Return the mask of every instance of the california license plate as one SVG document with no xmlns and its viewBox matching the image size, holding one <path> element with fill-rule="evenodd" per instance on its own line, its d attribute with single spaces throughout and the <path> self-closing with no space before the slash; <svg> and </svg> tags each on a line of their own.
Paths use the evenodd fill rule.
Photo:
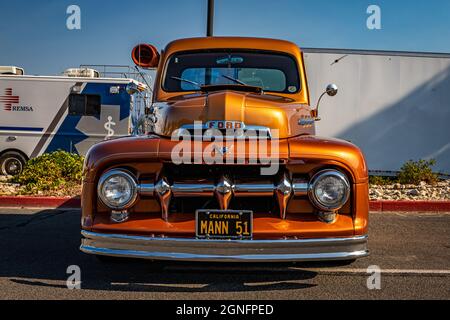
<svg viewBox="0 0 450 320">
<path fill-rule="evenodd" d="M 196 234 L 197 238 L 222 239 L 252 239 L 252 218 L 253 214 L 252 211 L 226 210 L 196 210 Z"/>
</svg>

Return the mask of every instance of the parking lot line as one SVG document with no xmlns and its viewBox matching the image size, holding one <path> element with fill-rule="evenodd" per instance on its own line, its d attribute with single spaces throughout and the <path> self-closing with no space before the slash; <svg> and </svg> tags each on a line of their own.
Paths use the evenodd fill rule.
<svg viewBox="0 0 450 320">
<path fill-rule="evenodd" d="M 380 268 L 380 272 L 383 274 L 402 275 L 408 274 L 409 275 L 450 275 L 450 270 L 438 270 L 416 269 L 384 269 Z M 370 273 L 367 269 L 359 268 L 354 269 L 350 268 L 335 268 L 331 269 L 319 268 L 292 268 L 298 270 L 312 271 L 320 273 L 330 273 L 337 274 L 335 273 L 356 274 L 368 274 L 373 272 L 371 270 Z"/>
</svg>

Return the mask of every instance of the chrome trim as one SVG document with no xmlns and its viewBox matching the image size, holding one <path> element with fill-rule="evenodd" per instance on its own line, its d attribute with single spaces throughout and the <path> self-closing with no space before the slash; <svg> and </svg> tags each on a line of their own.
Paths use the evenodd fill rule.
<svg viewBox="0 0 450 320">
<path fill-rule="evenodd" d="M 183 183 L 175 182 L 171 187 L 172 192 L 174 197 L 178 197 L 205 196 L 213 196 L 215 188 L 214 183 Z"/>
<path fill-rule="evenodd" d="M 263 196 L 272 196 L 274 193 L 275 188 L 276 188 L 273 183 L 269 182 L 266 183 L 262 182 L 256 182 L 254 183 L 238 183 L 234 185 L 234 194 L 236 197 L 240 197 Z"/>
<path fill-rule="evenodd" d="M 298 124 L 302 126 L 309 126 L 314 124 L 315 123 L 315 119 L 313 118 L 301 118 L 300 120 L 299 118 Z"/>
<path fill-rule="evenodd" d="M 121 223 L 127 221 L 129 218 L 129 213 L 127 210 L 117 211 L 112 210 L 110 217 L 112 222 L 117 223 Z"/>
<path fill-rule="evenodd" d="M 138 193 L 143 196 L 149 196 L 154 197 L 155 187 L 154 183 L 142 183 L 138 185 Z"/>
<path fill-rule="evenodd" d="M 158 181 L 155 185 L 155 196 L 157 197 L 161 207 L 161 212 L 163 220 L 167 221 L 168 219 L 168 213 L 172 194 L 171 187 L 165 179 L 163 178 Z"/>
<path fill-rule="evenodd" d="M 161 207 L 163 218 L 167 220 L 169 207 L 172 197 L 216 197 L 222 210 L 227 209 L 232 197 L 241 197 L 264 196 L 268 197 L 275 196 L 278 202 L 280 210 L 280 217 L 284 219 L 286 214 L 287 203 L 291 197 L 306 196 L 308 193 L 308 181 L 295 178 L 292 184 L 287 174 L 284 174 L 278 185 L 269 180 L 263 181 L 242 182 L 238 180 L 236 184 L 230 179 L 224 176 L 220 177 L 219 182 L 215 183 L 206 179 L 195 181 L 190 180 L 186 181 L 176 181 L 171 184 L 163 177 L 158 180 L 155 184 L 149 183 L 142 183 L 137 186 L 138 193 L 142 196 L 154 197 L 159 200 Z"/>
<path fill-rule="evenodd" d="M 185 238 L 169 238 L 137 236 L 118 234 L 105 234 L 86 231 L 81 231 L 83 237 L 80 250 L 86 253 L 100 255 L 161 260 L 207 261 L 228 262 L 265 262 L 339 260 L 344 260 L 360 258 L 368 255 L 367 242 L 367 236 L 361 236 L 342 238 L 321 238 L 317 239 L 277 240 L 216 240 Z"/>
<path fill-rule="evenodd" d="M 337 214 L 336 211 L 327 212 L 321 211 L 320 211 L 316 213 L 319 220 L 328 224 L 334 223 L 335 222 L 337 218 Z"/>
<path fill-rule="evenodd" d="M 225 210 L 229 208 L 228 207 L 232 197 L 234 187 L 230 180 L 226 177 L 222 176 L 219 181 L 215 188 L 214 192 L 218 202 L 221 210 Z"/>
<path fill-rule="evenodd" d="M 350 195 L 350 184 L 346 175 L 339 171 L 331 169 L 328 169 L 317 172 L 313 177 L 308 187 L 308 195 L 310 200 L 317 209 L 325 211 L 333 211 L 338 210 L 343 207 L 348 200 Z M 346 187 L 346 192 L 342 201 L 338 206 L 328 206 L 320 202 L 320 200 L 316 198 L 314 191 L 316 184 L 319 179 L 324 176 L 334 176 L 343 181 Z"/>
<path fill-rule="evenodd" d="M 275 192 L 278 204 L 280 217 L 281 219 L 285 219 L 286 217 L 286 212 L 289 200 L 290 200 L 292 193 L 292 186 L 290 181 L 287 175 L 285 173 L 276 187 L 276 188 Z"/>
<path fill-rule="evenodd" d="M 292 187 L 293 185 L 293 192 L 295 197 L 304 196 L 308 195 L 309 182 L 307 180 L 301 179 L 294 179 L 293 182 Z"/>
<path fill-rule="evenodd" d="M 348 200 L 350 193 L 350 185 L 348 179 L 342 172 L 335 170 L 328 169 L 321 171 L 314 175 L 310 182 L 302 178 L 296 178 L 291 181 L 285 172 L 279 182 L 275 184 L 270 180 L 262 181 L 258 180 L 250 182 L 240 181 L 234 182 L 230 179 L 224 176 L 220 177 L 218 184 L 206 179 L 195 181 L 191 180 L 185 181 L 176 181 L 171 184 L 163 177 L 158 180 L 155 184 L 149 183 L 144 183 L 137 185 L 136 189 L 139 194 L 143 196 L 155 197 L 159 200 L 161 207 L 163 218 L 167 221 L 170 202 L 172 197 L 216 197 L 222 210 L 228 209 L 232 197 L 275 196 L 277 200 L 280 210 L 279 214 L 282 219 L 285 219 L 287 206 L 289 201 L 292 197 L 301 197 L 308 196 L 311 201 L 316 208 L 321 211 L 328 212 L 339 210 Z M 346 184 L 347 188 L 343 203 L 337 207 L 327 207 L 314 198 L 314 189 L 317 182 L 323 175 L 333 175 L 338 177 Z"/>
<path fill-rule="evenodd" d="M 120 169 L 112 169 L 102 174 L 97 185 L 97 194 L 102 203 L 111 209 L 116 210 L 122 210 L 127 209 L 133 206 L 137 200 L 137 196 L 139 187 L 135 178 L 131 173 L 126 170 Z M 122 205 L 118 206 L 111 205 L 108 201 L 104 196 L 103 191 L 102 193 L 103 186 L 107 179 L 115 175 L 119 175 L 125 177 L 130 183 L 133 194 L 129 201 Z"/>
<path fill-rule="evenodd" d="M 213 196 L 215 191 L 219 185 L 216 185 L 212 182 L 208 183 L 204 182 L 175 182 L 169 186 L 173 196 L 176 197 L 187 197 L 191 196 L 202 197 L 206 197 Z M 270 181 L 243 182 L 233 183 L 229 180 L 230 185 L 233 190 L 233 195 L 237 197 L 264 196 L 273 196 L 278 187 Z M 155 196 L 156 190 L 155 184 L 138 184 L 138 192 L 144 196 Z M 307 182 L 304 186 L 295 181 L 292 185 L 293 193 L 296 196 L 307 196 Z"/>
<path fill-rule="evenodd" d="M 183 136 L 190 136 L 196 139 L 200 139 L 207 138 L 208 140 L 214 137 L 215 130 L 225 130 L 226 135 L 221 134 L 220 137 L 227 139 L 257 139 L 261 137 L 265 137 L 271 140 L 272 136 L 271 129 L 265 126 L 250 125 L 246 125 L 240 122 L 242 127 L 240 128 L 220 128 L 210 127 L 210 122 L 224 122 L 222 121 L 207 121 L 209 122 L 198 124 L 185 124 L 180 126 L 180 128 L 175 130 L 175 134 L 180 137 Z M 200 136 L 196 134 L 195 130 L 212 130 L 208 132 L 203 132 Z M 194 130 L 194 134 L 190 134 L 189 130 Z M 239 122 L 233 121 L 224 121 L 229 122 L 237 123 Z M 247 132 L 253 133 L 249 135 Z M 227 134 L 232 132 L 232 135 Z"/>
</svg>

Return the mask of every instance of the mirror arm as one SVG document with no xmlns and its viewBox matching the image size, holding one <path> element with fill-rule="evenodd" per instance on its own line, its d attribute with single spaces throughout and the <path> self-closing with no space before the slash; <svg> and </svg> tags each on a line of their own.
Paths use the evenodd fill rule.
<svg viewBox="0 0 450 320">
<path fill-rule="evenodd" d="M 312 110 L 312 116 L 316 119 L 314 120 L 318 121 L 321 119 L 317 117 L 319 116 L 318 115 L 319 107 L 320 103 L 324 95 L 328 93 L 328 91 L 324 91 L 326 92 L 323 92 L 320 96 L 316 105 L 315 109 Z"/>
<path fill-rule="evenodd" d="M 320 96 L 316 105 L 316 108 L 313 110 L 311 110 L 311 114 L 314 118 L 315 122 L 316 121 L 322 120 L 318 116 L 319 106 L 322 99 L 325 94 L 327 94 L 330 96 L 334 96 L 336 95 L 338 91 L 338 87 L 334 84 L 329 84 L 331 85 L 328 85 L 325 91 Z"/>
</svg>

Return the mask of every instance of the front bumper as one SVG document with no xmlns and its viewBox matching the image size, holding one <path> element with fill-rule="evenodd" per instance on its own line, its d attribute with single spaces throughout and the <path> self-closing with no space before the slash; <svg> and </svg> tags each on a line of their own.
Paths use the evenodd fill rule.
<svg viewBox="0 0 450 320">
<path fill-rule="evenodd" d="M 80 250 L 86 253 L 99 255 L 160 260 L 198 261 L 223 262 L 269 262 L 341 260 L 349 260 L 367 256 L 369 252 L 367 248 L 367 236 L 362 236 L 339 238 L 304 239 L 294 240 L 209 240 L 186 238 L 164 238 L 97 233 L 86 231 L 82 231 L 83 238 Z"/>
</svg>

